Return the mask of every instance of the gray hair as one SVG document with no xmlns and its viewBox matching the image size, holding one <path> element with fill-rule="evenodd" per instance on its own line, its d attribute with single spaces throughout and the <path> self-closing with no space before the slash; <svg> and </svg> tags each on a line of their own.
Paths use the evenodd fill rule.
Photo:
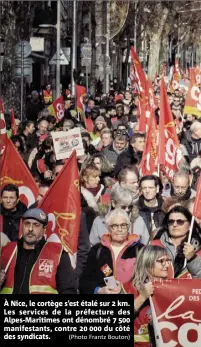
<svg viewBox="0 0 201 347">
<path fill-rule="evenodd" d="M 147 279 L 151 280 L 152 278 L 152 272 L 155 265 L 156 260 L 161 257 L 166 256 L 170 256 L 167 249 L 160 246 L 152 245 L 148 245 L 143 247 L 140 251 L 137 256 L 134 272 L 133 283 L 137 290 L 141 291 Z"/>
<path fill-rule="evenodd" d="M 194 121 L 190 128 L 191 133 L 192 132 L 195 132 L 196 130 L 201 129 L 201 123 L 198 121 Z"/>
<path fill-rule="evenodd" d="M 111 195 L 111 201 L 113 201 L 115 205 L 129 206 L 132 203 L 133 197 L 132 193 L 128 190 L 125 189 L 118 184 L 118 185 L 115 186 L 113 190 L 112 188 Z"/>
<path fill-rule="evenodd" d="M 120 208 L 117 208 L 113 210 L 108 213 L 105 218 L 105 223 L 108 228 L 111 224 L 112 220 L 114 220 L 118 215 L 118 217 L 120 216 L 125 219 L 126 219 L 126 222 L 129 226 L 130 224 L 130 220 L 128 215 L 126 211 Z"/>
<path fill-rule="evenodd" d="M 189 174 L 186 170 L 178 170 L 180 171 L 176 171 L 174 174 L 173 179 L 174 181 L 174 178 L 181 177 L 185 177 L 188 181 L 189 182 L 190 181 Z"/>
</svg>

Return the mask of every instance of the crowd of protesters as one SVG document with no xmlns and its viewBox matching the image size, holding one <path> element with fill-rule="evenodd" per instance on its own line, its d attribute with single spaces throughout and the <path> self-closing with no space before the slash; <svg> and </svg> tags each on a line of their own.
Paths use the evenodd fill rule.
<svg viewBox="0 0 201 347">
<path fill-rule="evenodd" d="M 59 123 L 48 112 L 47 105 L 52 103 L 52 95 L 48 87 L 42 100 L 39 92 L 33 90 L 27 103 L 26 118 L 23 122 L 17 121 L 17 135 L 9 134 L 11 126 L 9 115 L 5 115 L 8 134 L 15 147 L 38 184 L 38 196 L 34 205 L 28 209 L 20 200 L 18 187 L 12 184 L 5 185 L 1 192 L 1 213 L 3 218 L 1 238 L 2 254 L 5 265 L 14 249 L 13 242 L 17 243 L 18 250 L 11 276 L 11 284 L 7 282 L 5 271 L 1 271 L 2 291 L 17 294 L 40 293 L 68 293 L 96 294 L 135 293 L 135 327 L 136 345 L 149 346 L 144 339 L 148 332 L 153 339 L 150 316 L 146 313 L 150 310 L 148 298 L 154 293 L 153 278 L 201 278 L 201 220 L 195 219 L 191 241 L 187 242 L 192 216 L 193 205 L 195 200 L 197 183 L 201 170 L 201 121 L 193 114 L 184 114 L 184 107 L 187 90 L 182 87 L 168 93 L 168 99 L 172 112 L 184 160 L 170 181 L 163 172 L 142 176 L 140 166 L 145 145 L 146 133 L 139 132 L 139 96 L 129 87 L 125 90 L 111 90 L 109 94 L 86 95 L 83 99 L 84 107 L 84 119 L 80 117 L 74 96 L 65 96 L 64 117 Z M 81 129 L 84 151 L 84 156 L 77 156 L 80 184 L 82 214 L 81 218 L 76 271 L 71 269 L 70 260 L 67 253 L 63 251 L 61 246 L 55 247 L 55 261 L 57 265 L 53 278 L 42 283 L 37 275 L 39 257 L 44 257 L 49 250 L 44 237 L 44 230 L 47 223 L 47 215 L 37 207 L 38 203 L 45 195 L 65 164 L 65 160 L 56 160 L 51 131 L 67 131 L 77 127 Z M 157 103 L 155 110 L 156 124 L 160 121 L 160 94 L 159 79 L 152 84 Z M 113 275 L 117 284 L 115 288 L 108 287 L 104 279 Z M 92 120 L 93 129 L 88 130 L 83 119 Z M 18 239 L 21 217 L 23 224 L 22 239 Z M 147 331 L 140 330 L 142 324 L 147 324 Z"/>
</svg>

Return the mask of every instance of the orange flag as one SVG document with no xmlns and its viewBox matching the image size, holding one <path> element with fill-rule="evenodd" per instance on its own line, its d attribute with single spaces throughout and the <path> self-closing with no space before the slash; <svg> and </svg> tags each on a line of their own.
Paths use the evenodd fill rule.
<svg viewBox="0 0 201 347">
<path fill-rule="evenodd" d="M 82 119 L 80 120 L 85 122 L 85 113 L 83 99 L 85 95 L 86 97 L 87 93 L 86 87 L 80 85 L 76 85 L 76 102 L 77 110 L 79 113 L 81 118 Z"/>
<path fill-rule="evenodd" d="M 169 89 L 171 93 L 175 93 L 173 92 L 177 89 L 179 89 L 179 83 L 181 79 L 181 75 L 179 65 L 178 59 L 175 59 L 175 63 L 173 72 L 172 79 L 170 83 Z"/>
<path fill-rule="evenodd" d="M 48 109 L 50 115 L 52 115 L 56 117 L 57 122 L 60 122 L 64 116 L 64 100 L 63 96 L 59 96 L 47 109 Z"/>
<path fill-rule="evenodd" d="M 145 147 L 143 153 L 141 164 L 142 175 L 144 176 L 153 174 L 157 172 L 157 165 L 156 161 L 157 157 L 157 128 L 154 110 L 152 107 L 151 114 L 149 120 L 148 127 L 148 131 L 146 137 Z"/>
<path fill-rule="evenodd" d="M 178 169 L 178 164 L 182 157 L 181 152 L 179 148 L 179 141 L 177 136 L 173 118 L 169 103 L 168 102 L 166 88 L 165 83 L 163 79 L 161 79 L 160 90 L 160 107 L 159 130 L 159 164 L 164 166 L 164 169 L 167 177 L 172 180 L 174 174 Z"/>
<path fill-rule="evenodd" d="M 1 111 L 0 114 L 0 155 L 2 155 L 5 149 L 8 138 L 6 128 L 5 118 L 3 113 Z"/>
<path fill-rule="evenodd" d="M 193 216 L 194 216 L 199 219 L 201 219 L 201 176 L 200 174 L 196 189 L 196 195 L 194 205 L 193 212 Z"/>
<path fill-rule="evenodd" d="M 16 135 L 17 133 L 17 129 L 15 120 L 14 111 L 15 110 L 11 109 L 11 121 L 12 135 Z"/>
<path fill-rule="evenodd" d="M 2 99 L 0 99 L 0 112 L 4 113 L 4 105 Z"/>
<path fill-rule="evenodd" d="M 193 114 L 199 117 L 201 117 L 201 93 L 199 87 L 201 80 L 201 69 L 199 68 L 191 68 L 190 71 L 190 77 L 191 75 L 190 82 L 188 92 L 184 108 L 184 113 L 185 113 Z"/>
<path fill-rule="evenodd" d="M 49 222 L 47 228 L 46 234 L 48 239 L 53 233 L 58 236 L 64 248 L 70 255 L 74 256 L 77 251 L 78 237 L 79 232 L 80 228 L 80 217 L 81 211 L 80 194 L 79 185 L 78 170 L 76 156 L 76 152 L 74 151 L 66 162 L 63 168 L 52 184 L 50 188 L 41 202 L 40 201 L 39 207 L 43 209 L 47 213 L 49 217 Z"/>
<path fill-rule="evenodd" d="M 31 174 L 20 156 L 16 150 L 11 140 L 8 138 L 7 143 L 5 150 L 3 154 L 1 166 L 1 172 L 0 183 L 1 189 L 7 184 L 14 184 L 18 186 L 20 195 L 20 200 L 28 206 L 28 207 L 34 203 L 38 194 L 38 189 L 36 184 Z"/>
</svg>

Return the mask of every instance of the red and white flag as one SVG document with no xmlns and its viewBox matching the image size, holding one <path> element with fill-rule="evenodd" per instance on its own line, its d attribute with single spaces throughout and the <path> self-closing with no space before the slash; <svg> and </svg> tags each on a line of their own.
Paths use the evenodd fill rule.
<svg viewBox="0 0 201 347">
<path fill-rule="evenodd" d="M 184 109 L 184 113 L 189 114 L 187 113 L 192 114 L 198 116 L 196 117 L 201 117 L 201 92 L 199 87 L 201 82 L 201 69 L 199 68 L 191 68 L 190 71 L 190 75 L 191 75 L 190 79 L 190 83 L 187 96 L 186 99 Z"/>
<path fill-rule="evenodd" d="M 181 151 L 179 147 L 179 142 L 171 110 L 168 101 L 165 83 L 163 79 L 161 79 L 160 90 L 160 107 L 159 130 L 159 149 L 158 164 L 163 166 L 166 175 L 171 181 L 174 174 L 178 169 L 178 164 L 182 158 Z"/>
<path fill-rule="evenodd" d="M 81 206 L 80 199 L 79 180 L 77 163 L 76 156 L 76 152 L 74 151 L 66 162 L 63 168 L 52 184 L 42 201 L 40 202 L 39 207 L 43 209 L 48 215 L 49 220 L 46 232 L 46 237 L 48 238 L 54 235 L 58 237 L 64 248 L 69 254 L 71 259 L 72 265 L 75 265 L 76 256 L 80 226 L 80 222 Z"/>
<path fill-rule="evenodd" d="M 63 96 L 59 96 L 47 109 L 48 109 L 50 115 L 54 115 L 52 116 L 56 117 L 57 122 L 59 122 L 63 119 L 64 115 L 64 100 Z"/>
<path fill-rule="evenodd" d="M 38 188 L 32 176 L 27 167 L 18 153 L 11 140 L 8 138 L 5 150 L 3 154 L 1 165 L 1 170 L 0 185 L 1 189 L 7 184 L 14 184 L 18 186 L 19 190 L 20 200 L 28 207 L 34 203 L 38 194 Z"/>
</svg>

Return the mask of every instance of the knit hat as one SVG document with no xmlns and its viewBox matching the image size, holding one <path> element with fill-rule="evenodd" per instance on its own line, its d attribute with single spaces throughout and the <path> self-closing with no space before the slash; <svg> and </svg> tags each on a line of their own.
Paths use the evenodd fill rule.
<svg viewBox="0 0 201 347">
<path fill-rule="evenodd" d="M 98 122 L 106 124 L 105 120 L 103 116 L 98 116 L 95 121 L 95 124 Z"/>
</svg>

